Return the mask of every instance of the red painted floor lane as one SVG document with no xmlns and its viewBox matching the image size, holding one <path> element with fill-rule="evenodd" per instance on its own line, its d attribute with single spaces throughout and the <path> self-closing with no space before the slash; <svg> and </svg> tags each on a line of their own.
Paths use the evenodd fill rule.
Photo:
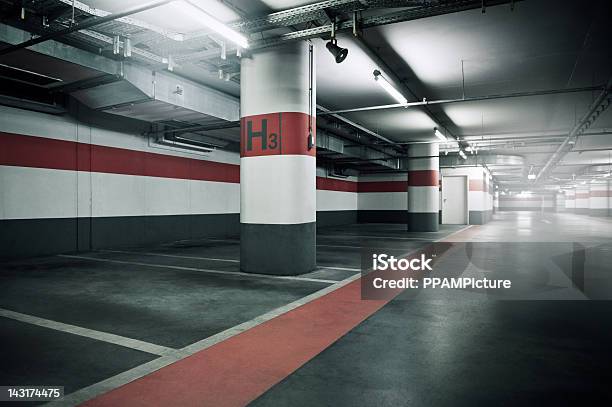
<svg viewBox="0 0 612 407">
<path fill-rule="evenodd" d="M 360 279 L 302 306 L 184 359 L 91 400 L 83 405 L 90 406 L 243 406 L 259 396 L 313 358 L 390 301 L 386 300 L 362 301 L 361 296 Z"/>
</svg>

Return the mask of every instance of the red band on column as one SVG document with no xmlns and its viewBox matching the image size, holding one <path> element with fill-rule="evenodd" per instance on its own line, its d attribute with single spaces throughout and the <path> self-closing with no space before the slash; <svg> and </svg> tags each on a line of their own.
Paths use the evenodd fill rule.
<svg viewBox="0 0 612 407">
<path fill-rule="evenodd" d="M 408 186 L 430 186 L 439 187 L 439 172 L 436 170 L 420 170 L 416 171 L 408 171 Z"/>
<path fill-rule="evenodd" d="M 241 118 L 241 157 L 265 156 L 270 155 L 303 155 L 316 156 L 316 150 L 316 127 L 315 118 L 301 112 L 281 112 L 267 114 L 248 116 Z M 308 149 L 309 125 L 312 129 L 313 139 L 313 146 Z"/>
</svg>

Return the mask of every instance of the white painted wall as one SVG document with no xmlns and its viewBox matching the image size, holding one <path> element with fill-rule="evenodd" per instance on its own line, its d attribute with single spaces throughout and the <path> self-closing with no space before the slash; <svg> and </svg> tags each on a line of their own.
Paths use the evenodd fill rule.
<svg viewBox="0 0 612 407">
<path fill-rule="evenodd" d="M 358 210 L 402 210 L 407 211 L 408 207 L 408 197 L 407 186 L 406 191 L 394 192 L 360 192 L 358 195 Z M 359 176 L 359 183 L 374 182 L 406 182 L 408 177 L 404 174 L 388 175 L 381 175 L 374 174 Z"/>
<path fill-rule="evenodd" d="M 238 213 L 240 188 L 238 183 L 216 182 L 118 174 L 94 173 L 53 169 L 10 166 L 0 166 L 0 188 L 3 192 L 0 198 L 0 219 L 18 219 L 94 217 Z M 168 155 L 238 164 L 238 154 L 224 151 L 216 151 L 208 155 L 170 150 L 149 145 L 147 138 L 139 134 L 122 133 L 85 125 L 65 116 L 56 116 L 4 107 L 0 107 L 0 131 L 11 133 L 84 143 L 89 143 Z"/>
</svg>

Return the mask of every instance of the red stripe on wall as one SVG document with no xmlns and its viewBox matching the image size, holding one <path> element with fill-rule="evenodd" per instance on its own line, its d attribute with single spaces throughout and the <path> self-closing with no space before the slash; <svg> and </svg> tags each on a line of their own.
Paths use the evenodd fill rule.
<svg viewBox="0 0 612 407">
<path fill-rule="evenodd" d="M 77 144 L 73 142 L 36 137 L 26 136 L 2 132 L 0 135 L 0 165 L 31 167 L 56 169 L 67 170 L 77 170 Z"/>
<path fill-rule="evenodd" d="M 470 179 L 469 182 L 469 191 L 482 191 L 486 190 L 484 188 L 483 180 L 479 179 Z"/>
<path fill-rule="evenodd" d="M 576 199 L 588 199 L 590 197 L 590 193 L 576 193 L 575 196 Z"/>
<path fill-rule="evenodd" d="M 342 191 L 345 192 L 358 192 L 358 182 L 342 180 L 335 179 L 331 178 L 317 177 L 316 180 L 316 188 L 319 190 Z"/>
<path fill-rule="evenodd" d="M 408 181 L 371 181 L 367 182 L 363 181 L 358 183 L 358 193 L 383 192 L 407 192 Z"/>
<path fill-rule="evenodd" d="M 420 170 L 416 171 L 408 171 L 408 186 L 439 186 L 439 171 L 435 170 Z"/>
<path fill-rule="evenodd" d="M 280 112 L 276 113 L 249 116 L 241 118 L 241 157 L 247 157 L 277 155 L 303 155 L 316 156 L 316 146 L 308 149 L 309 119 L 314 137 L 316 133 L 316 127 L 315 118 L 300 112 Z"/>
<path fill-rule="evenodd" d="M 79 171 L 86 171 L 132 175 L 238 183 L 240 173 L 238 165 L 125 149 L 31 136 L 27 136 L 8 133 L 0 133 L 0 165 L 29 167 Z"/>
<path fill-rule="evenodd" d="M 590 191 L 590 197 L 607 197 L 612 196 L 612 191 L 605 191 L 601 190 L 599 191 Z"/>
<path fill-rule="evenodd" d="M 546 199 L 542 200 L 542 198 L 538 196 L 534 196 L 532 197 L 506 197 L 500 198 L 500 201 L 519 201 L 517 202 L 526 201 L 524 202 L 531 201 L 535 201 L 539 202 L 541 201 L 548 202 L 552 202 L 552 199 Z"/>
<path fill-rule="evenodd" d="M 240 183 L 240 172 L 239 165 L 216 162 L 107 146 L 95 145 L 70 141 L 0 132 L 0 165 L 79 171 L 86 171 L 130 175 L 236 183 Z M 321 177 L 317 177 L 317 189 L 350 192 L 407 192 L 407 181 L 357 182 Z"/>
</svg>

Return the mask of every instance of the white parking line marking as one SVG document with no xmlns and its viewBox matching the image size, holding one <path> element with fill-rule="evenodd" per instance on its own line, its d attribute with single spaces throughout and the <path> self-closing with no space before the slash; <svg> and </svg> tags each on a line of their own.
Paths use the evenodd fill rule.
<svg viewBox="0 0 612 407">
<path fill-rule="evenodd" d="M 372 239 L 376 239 L 399 240 L 406 240 L 429 241 L 425 238 L 407 237 L 391 237 L 383 236 L 361 235 L 318 235 L 317 238 L 325 237 L 334 238 L 355 238 Z"/>
<path fill-rule="evenodd" d="M 357 268 L 351 268 L 341 267 L 322 265 L 318 264 L 317 266 L 318 268 L 327 269 L 337 270 L 350 271 L 361 272 L 361 269 Z"/>
<path fill-rule="evenodd" d="M 161 356 L 164 356 L 176 352 L 176 349 L 171 348 L 113 334 L 103 332 L 59 322 L 16 312 L 0 308 L 0 316 L 27 323 L 51 329 L 68 333 L 93 339 L 137 350 Z"/>
<path fill-rule="evenodd" d="M 239 260 L 230 259 L 214 258 L 194 256 L 174 255 L 161 253 L 145 252 L 130 251 L 114 250 L 109 250 L 103 249 L 105 250 L 98 250 L 98 252 L 118 253 L 123 254 L 145 255 L 150 256 L 155 256 L 173 258 L 191 259 L 200 260 L 206 260 L 223 262 L 240 263 Z"/>
<path fill-rule="evenodd" d="M 379 247 L 374 247 L 367 245 L 361 246 L 341 245 L 334 245 L 318 244 L 315 246 L 320 247 L 341 248 L 345 248 L 360 249 L 364 248 L 371 249 L 392 250 L 404 250 L 400 248 Z"/>
<path fill-rule="evenodd" d="M 450 237 L 471 228 L 476 225 L 468 225 L 460 229 L 445 236 L 438 239 L 434 240 L 434 242 L 439 242 L 449 238 Z"/>
<path fill-rule="evenodd" d="M 164 356 L 84 388 L 66 396 L 61 400 L 48 403 L 49 406 L 76 406 L 88 400 L 145 376 L 173 363 L 239 334 L 325 295 L 334 291 L 360 278 L 362 273 L 357 273 L 347 278 L 324 288 L 314 293 L 248 321 L 178 350 L 172 354 Z M 434 241 L 438 242 L 473 226 L 470 225 Z M 348 269 L 352 271 L 361 271 L 358 269 Z M 100 260 L 94 258 L 91 260 Z"/>
<path fill-rule="evenodd" d="M 58 255 L 58 257 L 70 258 L 120 264 L 134 265 L 158 268 L 173 269 L 178 270 L 203 272 L 212 274 L 216 274 L 234 276 L 240 276 L 252 278 L 261 278 L 299 281 L 323 283 L 334 284 L 336 280 L 331 280 L 308 278 L 293 276 L 287 276 L 271 275 L 251 273 L 237 272 L 189 267 L 168 265 L 164 265 L 148 263 L 106 259 L 86 256 L 68 255 Z"/>
<path fill-rule="evenodd" d="M 343 280 L 293 302 L 268 312 L 260 316 L 178 350 L 172 354 L 164 356 L 84 388 L 68 395 L 64 396 L 62 400 L 55 401 L 47 404 L 49 406 L 76 406 L 97 396 L 136 380 L 162 368 L 239 334 L 301 306 L 336 290 L 358 279 L 361 274 L 356 274 Z"/>
</svg>

